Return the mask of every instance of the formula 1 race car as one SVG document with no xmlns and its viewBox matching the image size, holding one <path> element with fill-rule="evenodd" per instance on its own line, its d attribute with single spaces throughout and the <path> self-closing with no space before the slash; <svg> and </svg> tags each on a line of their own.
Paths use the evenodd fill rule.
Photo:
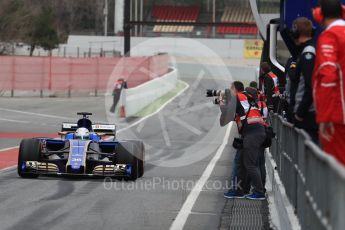
<svg viewBox="0 0 345 230">
<path fill-rule="evenodd" d="M 116 126 L 112 124 L 93 124 L 88 118 L 92 113 L 82 112 L 77 114 L 83 117 L 76 123 L 67 122 L 62 124 L 61 132 L 59 132 L 61 139 L 41 138 L 25 139 L 21 141 L 19 151 L 18 164 L 17 168 L 19 176 L 26 178 L 35 178 L 41 175 L 63 175 L 105 177 L 118 177 L 133 180 L 143 176 L 144 172 L 144 145 L 142 141 L 132 140 L 118 140 L 116 137 Z"/>
</svg>

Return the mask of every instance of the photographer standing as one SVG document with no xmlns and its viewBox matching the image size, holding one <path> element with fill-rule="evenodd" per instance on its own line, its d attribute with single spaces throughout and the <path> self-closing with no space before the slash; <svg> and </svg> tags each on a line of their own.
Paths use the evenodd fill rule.
<svg viewBox="0 0 345 230">
<path fill-rule="evenodd" d="M 235 164 L 238 164 L 239 168 L 238 175 L 238 182 L 239 187 L 224 194 L 225 198 L 243 198 L 245 194 L 247 194 L 249 189 L 247 184 L 247 180 L 250 180 L 254 189 L 252 193 L 244 197 L 248 199 L 257 200 L 264 200 L 265 198 L 264 189 L 260 172 L 258 165 L 260 155 L 262 151 L 262 145 L 266 139 L 266 135 L 264 125 L 265 124 L 258 105 L 257 94 L 257 89 L 247 90 L 250 92 L 243 92 L 244 87 L 243 83 L 235 81 L 232 84 L 230 89 L 232 96 L 236 97 L 237 102 L 236 111 L 237 122 L 242 139 L 234 139 L 236 143 L 242 146 L 237 146 L 240 153 L 235 160 Z M 221 113 L 220 122 L 222 126 L 226 125 L 227 118 L 226 118 L 228 111 L 228 104 L 221 99 L 220 104 Z"/>
</svg>

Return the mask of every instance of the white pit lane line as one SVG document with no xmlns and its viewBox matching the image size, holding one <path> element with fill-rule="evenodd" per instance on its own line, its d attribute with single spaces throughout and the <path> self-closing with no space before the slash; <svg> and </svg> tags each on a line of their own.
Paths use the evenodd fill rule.
<svg viewBox="0 0 345 230">
<path fill-rule="evenodd" d="M 0 168 L 0 173 L 6 172 L 16 168 L 18 166 L 16 165 L 8 167 L 1 169 Z M 3 148 L 5 149 L 0 149 L 0 155 L 1 153 L 1 152 L 10 150 L 15 149 L 20 147 L 18 146 L 13 146 L 15 147 Z"/>
<path fill-rule="evenodd" d="M 17 120 L 2 118 L 0 116 L 0 121 L 8 122 L 19 123 L 27 124 L 31 122 L 27 121 Z"/>
<path fill-rule="evenodd" d="M 9 123 L 24 124 L 30 124 L 40 126 L 44 126 L 57 127 L 60 126 L 56 124 L 52 124 L 41 122 L 34 122 L 30 121 L 16 120 L 4 118 L 0 117 L 0 124 L 1 122 L 5 123 Z"/>
<path fill-rule="evenodd" d="M 189 216 L 192 212 L 191 211 L 204 186 L 205 184 L 208 180 L 215 167 L 223 152 L 225 148 L 228 143 L 233 122 L 232 123 L 228 125 L 223 141 L 221 145 L 218 149 L 216 153 L 209 163 L 201 176 L 189 194 L 183 205 L 171 226 L 170 225 L 170 230 L 179 230 L 183 229 L 186 223 Z"/>
<path fill-rule="evenodd" d="M 65 120 L 68 119 L 73 119 L 75 118 L 68 117 L 58 116 L 47 114 L 36 113 L 24 111 L 18 110 L 9 109 L 5 108 L 0 108 L 0 111 L 4 111 L 8 112 L 24 114 L 29 115 L 43 117 L 59 119 Z"/>
<path fill-rule="evenodd" d="M 0 153 L 4 151 L 13 150 L 11 149 L 19 148 L 19 146 L 13 146 L 15 147 L 11 147 L 0 149 Z"/>
</svg>

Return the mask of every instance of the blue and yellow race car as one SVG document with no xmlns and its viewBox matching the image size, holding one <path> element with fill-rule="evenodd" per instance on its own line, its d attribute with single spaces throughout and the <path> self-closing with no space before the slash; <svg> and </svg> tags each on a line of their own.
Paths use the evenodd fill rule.
<svg viewBox="0 0 345 230">
<path fill-rule="evenodd" d="M 59 134 L 61 139 L 41 138 L 25 139 L 21 141 L 19 150 L 18 165 L 18 175 L 24 178 L 35 178 L 41 175 L 68 175 L 79 176 L 102 177 L 118 177 L 133 180 L 143 176 L 144 172 L 144 159 L 145 151 L 143 142 L 136 140 L 118 140 L 116 137 L 116 125 L 112 124 L 92 124 L 88 117 L 92 113 L 82 112 L 77 114 L 82 116 L 77 123 L 67 122 L 62 124 L 62 128 Z"/>
</svg>

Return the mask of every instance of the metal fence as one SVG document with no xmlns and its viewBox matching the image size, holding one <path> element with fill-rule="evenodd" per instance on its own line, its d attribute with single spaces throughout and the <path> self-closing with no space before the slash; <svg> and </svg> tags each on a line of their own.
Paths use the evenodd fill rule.
<svg viewBox="0 0 345 230">
<path fill-rule="evenodd" d="M 78 91 L 85 91 L 94 92 L 96 96 L 98 91 L 106 91 L 108 88 L 112 90 L 113 85 L 117 79 L 122 78 L 126 79 L 130 88 L 140 85 L 154 78 L 162 76 L 169 71 L 169 57 L 166 55 L 154 55 L 156 56 L 145 57 L 89 58 L 71 58 L 49 57 L 33 57 L 11 56 L 0 56 L 0 91 L 11 91 L 12 97 L 15 91 L 29 91 L 34 90 L 43 92 L 45 90 L 64 92 Z"/>
<path fill-rule="evenodd" d="M 311 140 L 308 134 L 304 131 L 293 127 L 293 125 L 285 121 L 282 117 L 275 114 L 272 117 L 272 125 L 278 137 L 273 141 L 271 152 L 277 165 L 277 169 L 286 190 L 287 195 L 293 207 L 301 225 L 302 229 L 309 229 L 316 230 L 320 229 L 335 230 L 341 230 L 345 229 L 345 167 L 336 161 L 335 158 L 324 152 L 316 145 Z"/>
</svg>

